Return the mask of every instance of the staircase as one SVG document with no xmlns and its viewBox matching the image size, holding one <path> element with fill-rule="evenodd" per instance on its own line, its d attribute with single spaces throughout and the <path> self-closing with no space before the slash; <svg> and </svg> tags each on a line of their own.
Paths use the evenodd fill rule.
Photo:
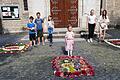
<svg viewBox="0 0 120 80">
<path fill-rule="evenodd" d="M 65 28 L 61 28 L 59 29 L 55 29 L 53 35 L 53 41 L 56 42 L 61 42 L 62 41 L 63 42 L 65 38 L 65 33 L 66 35 L 67 29 Z M 82 41 L 86 39 L 81 38 L 81 37 L 79 29 L 74 29 L 76 28 L 73 29 L 75 36 L 75 41 Z M 47 33 L 47 31 L 44 35 L 46 39 L 48 35 Z M 47 38 L 46 41 L 47 43 Z"/>
<path fill-rule="evenodd" d="M 58 28 L 54 30 L 53 37 L 53 42 L 64 42 L 65 36 L 67 29 L 65 28 Z M 73 29 L 75 36 L 75 41 L 85 41 L 84 37 L 83 39 L 84 35 L 82 38 L 82 36 L 78 28 L 73 28 Z M 21 40 L 24 41 L 28 41 L 29 39 L 29 35 L 24 36 Z M 46 32 L 44 33 L 45 41 L 46 42 L 48 42 L 47 36 L 48 38 L 48 33 Z"/>
</svg>

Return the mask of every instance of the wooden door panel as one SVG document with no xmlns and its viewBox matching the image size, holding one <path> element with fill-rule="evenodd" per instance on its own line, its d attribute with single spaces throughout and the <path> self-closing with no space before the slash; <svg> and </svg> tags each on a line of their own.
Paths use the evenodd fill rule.
<svg viewBox="0 0 120 80">
<path fill-rule="evenodd" d="M 66 13 L 67 18 L 67 22 L 65 23 L 69 24 L 69 23 L 73 25 L 73 27 L 77 27 L 78 25 L 78 0 L 64 0 L 67 2 L 65 2 L 66 4 L 66 8 L 65 6 L 66 10 L 67 15 Z M 69 5 L 68 6 L 68 4 L 69 4 Z"/>
<path fill-rule="evenodd" d="M 51 10 L 51 14 L 53 17 L 55 24 L 55 28 L 62 28 L 66 27 L 69 23 L 73 25 L 75 27 L 77 27 L 78 21 L 78 0 L 50 0 L 50 4 L 52 4 L 50 6 Z"/>
<path fill-rule="evenodd" d="M 55 27 L 60 28 L 58 27 L 64 26 L 64 15 L 63 10 L 64 6 L 64 2 L 63 1 L 65 0 L 52 0 L 50 1 L 51 5 L 51 14 L 53 17 L 55 23 Z"/>
</svg>

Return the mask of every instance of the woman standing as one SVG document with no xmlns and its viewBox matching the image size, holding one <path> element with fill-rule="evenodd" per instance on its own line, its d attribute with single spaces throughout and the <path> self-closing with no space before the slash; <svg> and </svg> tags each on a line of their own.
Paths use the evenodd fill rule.
<svg viewBox="0 0 120 80">
<path fill-rule="evenodd" d="M 99 19 L 100 29 L 100 40 L 104 40 L 106 31 L 108 29 L 108 25 L 107 27 L 109 20 L 109 19 L 107 15 L 107 11 L 105 10 L 103 10 L 101 15 Z"/>
<path fill-rule="evenodd" d="M 96 14 L 95 16 L 93 8 L 90 12 L 90 15 L 88 17 L 88 32 L 89 32 L 88 36 L 88 40 L 86 41 L 90 42 L 93 42 L 93 37 L 96 24 Z"/>
</svg>

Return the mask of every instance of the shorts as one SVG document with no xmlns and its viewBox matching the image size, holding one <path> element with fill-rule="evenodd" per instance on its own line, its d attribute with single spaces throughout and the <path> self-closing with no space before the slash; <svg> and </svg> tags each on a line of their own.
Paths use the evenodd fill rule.
<svg viewBox="0 0 120 80">
<path fill-rule="evenodd" d="M 35 40 L 36 40 L 36 35 L 34 34 L 29 34 L 29 39 L 30 41 Z"/>
<path fill-rule="evenodd" d="M 37 30 L 37 37 L 43 37 L 43 29 L 41 30 Z"/>
</svg>

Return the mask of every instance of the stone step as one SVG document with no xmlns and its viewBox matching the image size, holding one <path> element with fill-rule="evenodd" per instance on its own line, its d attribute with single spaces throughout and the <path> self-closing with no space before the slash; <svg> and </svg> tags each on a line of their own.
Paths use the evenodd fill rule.
<svg viewBox="0 0 120 80">
<path fill-rule="evenodd" d="M 53 38 L 53 42 L 64 42 L 66 40 L 63 38 Z M 25 37 L 20 40 L 22 41 L 28 41 L 29 40 L 29 36 L 28 35 L 26 36 Z M 85 39 L 83 38 L 75 38 L 74 41 L 85 41 Z M 49 42 L 47 38 L 45 38 L 45 42 Z"/>
<path fill-rule="evenodd" d="M 66 34 L 66 31 L 54 31 L 53 35 L 54 34 Z M 79 31 L 72 31 L 76 34 L 79 34 L 81 32 Z M 48 32 L 44 32 L 44 34 L 48 34 Z"/>
<path fill-rule="evenodd" d="M 65 34 L 53 34 L 53 39 L 64 39 L 65 38 Z M 29 35 L 25 35 L 27 36 L 25 36 L 20 40 L 29 40 Z M 80 38 L 80 34 L 75 34 L 75 38 Z M 44 34 L 44 37 L 47 38 L 48 36 L 48 34 Z"/>
<path fill-rule="evenodd" d="M 57 39 L 59 38 L 53 38 L 53 42 L 65 42 L 65 39 L 63 38 Z M 87 41 L 83 38 L 75 38 L 74 41 Z M 45 39 L 45 42 L 49 42 L 48 39 Z"/>
<path fill-rule="evenodd" d="M 58 33 L 60 34 L 53 34 L 53 38 L 64 38 L 65 36 L 65 34 L 61 33 L 63 34 Z M 75 38 L 80 38 L 80 34 L 75 34 Z M 48 35 L 49 34 L 44 34 L 44 37 L 47 37 Z"/>
</svg>

